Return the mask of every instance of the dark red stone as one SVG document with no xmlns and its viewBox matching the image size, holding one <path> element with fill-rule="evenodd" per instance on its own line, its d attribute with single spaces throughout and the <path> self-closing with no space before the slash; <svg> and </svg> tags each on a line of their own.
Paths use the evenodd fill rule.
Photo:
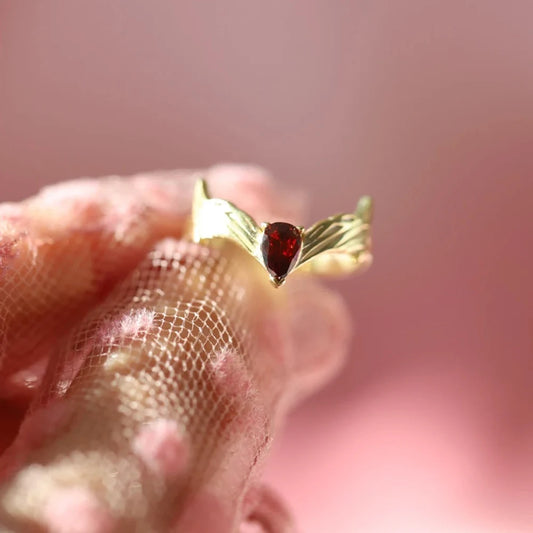
<svg viewBox="0 0 533 533">
<path fill-rule="evenodd" d="M 265 227 L 261 248 L 263 259 L 268 270 L 278 283 L 282 281 L 297 261 L 302 242 L 301 233 L 298 228 L 290 224 L 282 222 L 278 222 L 269 224 Z"/>
</svg>

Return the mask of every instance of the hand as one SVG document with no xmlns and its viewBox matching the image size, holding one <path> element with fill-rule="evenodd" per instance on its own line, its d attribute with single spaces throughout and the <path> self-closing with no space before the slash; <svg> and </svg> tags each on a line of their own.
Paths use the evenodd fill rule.
<svg viewBox="0 0 533 533">
<path fill-rule="evenodd" d="M 71 532 L 146 531 L 212 532 L 255 531 L 292 531 L 290 516 L 274 494 L 260 485 L 260 468 L 278 426 L 293 403 L 326 381 L 341 364 L 349 332 L 346 310 L 338 296 L 304 275 L 293 274 L 283 289 L 274 289 L 261 269 L 244 252 L 232 245 L 202 246 L 181 240 L 187 220 L 195 174 L 188 171 L 95 180 L 79 180 L 50 187 L 23 203 L 0 205 L 0 393 L 3 416 L 3 447 L 10 442 L 22 419 L 19 432 L 0 462 L 0 523 L 4 530 Z M 213 195 L 232 201 L 261 221 L 296 221 L 301 215 L 301 198 L 277 191 L 269 177 L 256 168 L 223 166 L 205 172 Z"/>
</svg>

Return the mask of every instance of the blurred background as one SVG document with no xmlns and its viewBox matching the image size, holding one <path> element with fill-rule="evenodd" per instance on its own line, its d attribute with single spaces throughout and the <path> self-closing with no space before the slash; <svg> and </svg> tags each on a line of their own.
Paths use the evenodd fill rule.
<svg viewBox="0 0 533 533">
<path fill-rule="evenodd" d="M 274 451 L 267 476 L 292 507 L 303 533 L 533 531 L 533 4 L 529 1 L 345 1 L 229 0 L 222 2 L 115 0 L 0 1 L 0 200 L 19 200 L 48 183 L 75 177 L 130 173 L 165 168 L 208 166 L 219 161 L 261 164 L 285 183 L 307 190 L 312 203 L 309 221 L 353 208 L 358 195 L 369 193 L 376 199 L 375 264 L 364 276 L 334 283 L 350 303 L 355 331 L 346 371 L 292 415 Z"/>
</svg>

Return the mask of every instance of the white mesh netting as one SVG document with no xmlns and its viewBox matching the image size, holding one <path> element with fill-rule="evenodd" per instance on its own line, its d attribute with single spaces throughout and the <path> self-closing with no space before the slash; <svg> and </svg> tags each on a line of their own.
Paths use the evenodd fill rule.
<svg viewBox="0 0 533 533">
<path fill-rule="evenodd" d="M 0 208 L 0 396 L 7 398 L 32 398 L 31 407 L 14 442 L 1 459 L 0 531 L 44 531 L 235 532 L 254 524 L 258 531 L 290 531 L 292 526 L 286 511 L 270 492 L 260 487 L 260 466 L 282 415 L 297 397 L 323 382 L 339 365 L 348 331 L 344 307 L 337 297 L 308 278 L 298 276 L 276 291 L 253 260 L 232 244 L 207 247 L 180 240 L 190 203 L 194 177 L 186 172 L 138 176 L 132 179 L 84 180 L 56 186 L 23 203 Z M 214 194 L 231 199 L 261 220 L 278 217 L 293 218 L 295 198 L 278 201 L 267 177 L 256 169 L 218 167 L 207 172 Z"/>
</svg>

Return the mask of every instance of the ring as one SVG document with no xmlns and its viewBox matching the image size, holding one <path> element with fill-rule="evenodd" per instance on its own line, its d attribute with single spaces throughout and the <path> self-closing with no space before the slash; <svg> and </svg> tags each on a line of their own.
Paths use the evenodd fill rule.
<svg viewBox="0 0 533 533">
<path fill-rule="evenodd" d="M 318 275 L 336 276 L 363 270 L 371 264 L 372 260 L 370 230 L 372 215 L 372 199 L 366 195 L 360 198 L 354 213 L 335 215 L 316 223 L 307 229 L 284 222 L 265 223 L 259 224 L 249 215 L 230 202 L 222 199 L 210 197 L 205 179 L 198 179 L 195 185 L 192 209 L 190 233 L 193 241 L 199 243 L 214 239 L 229 239 L 240 246 L 262 265 L 276 288 L 283 285 L 289 273 L 296 270 L 307 271 Z"/>
</svg>

